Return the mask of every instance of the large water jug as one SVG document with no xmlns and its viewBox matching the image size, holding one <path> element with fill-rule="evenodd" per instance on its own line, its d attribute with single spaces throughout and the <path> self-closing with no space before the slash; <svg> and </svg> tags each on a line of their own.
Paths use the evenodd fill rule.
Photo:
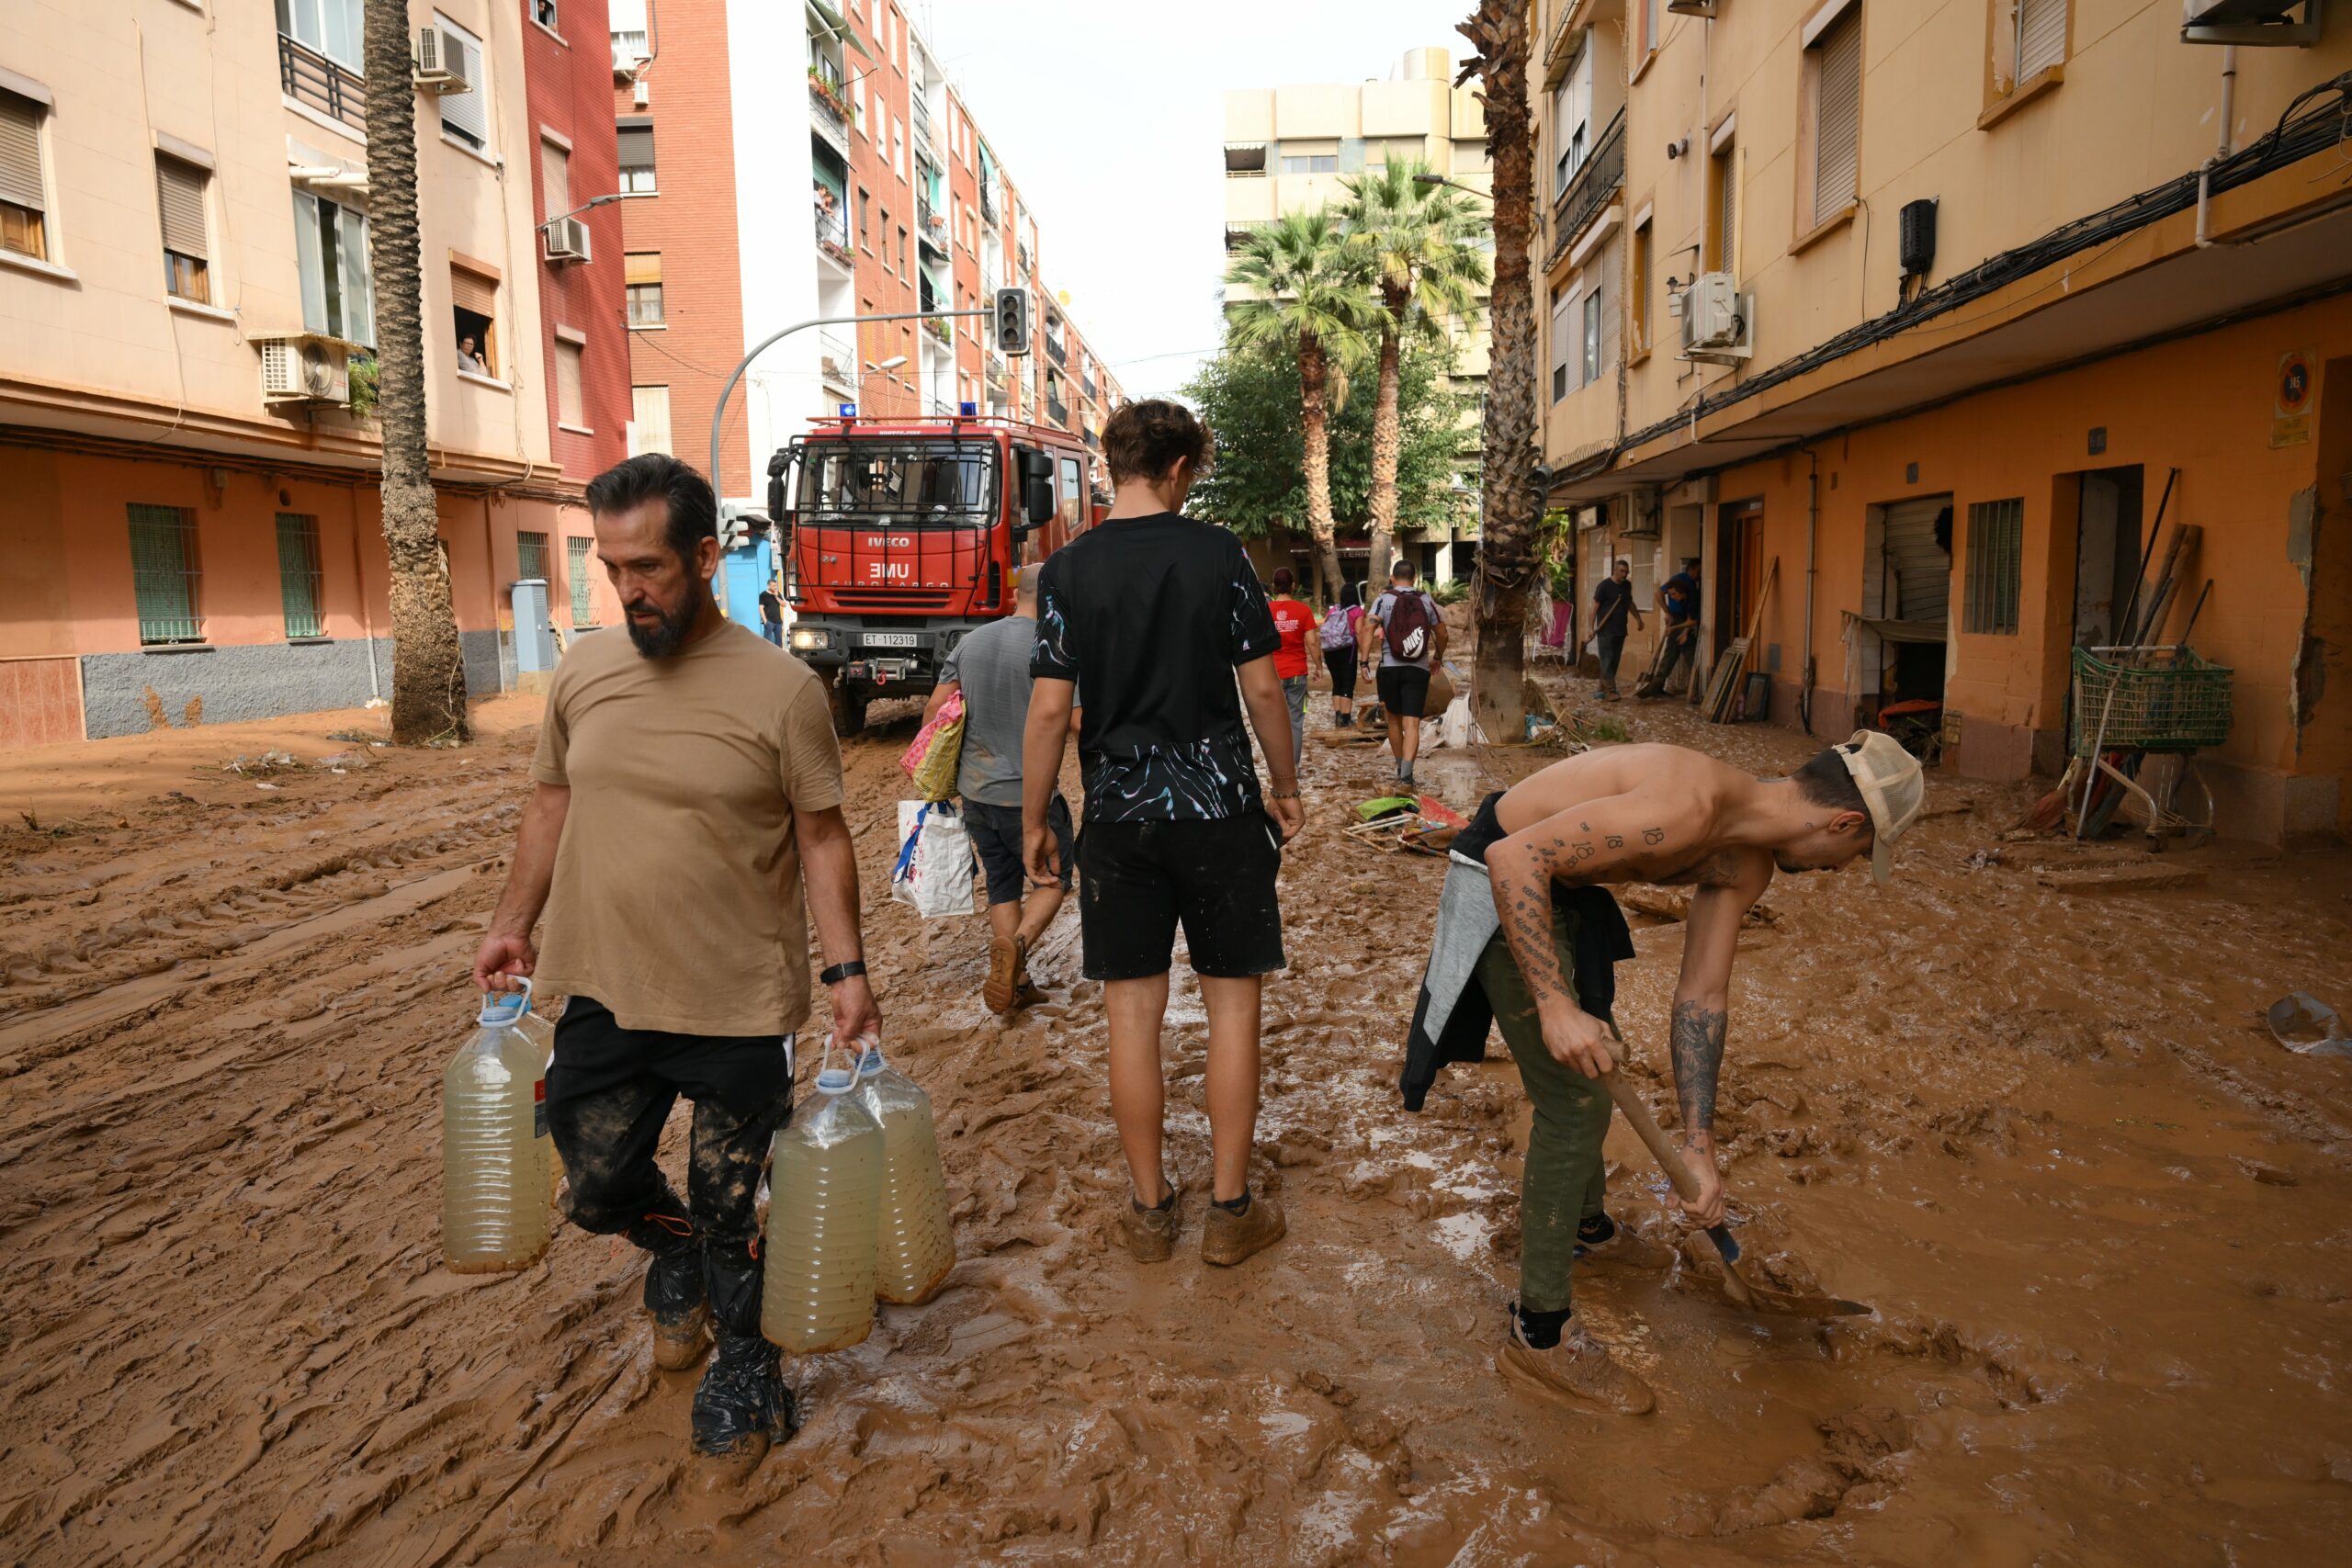
<svg viewBox="0 0 2352 1568">
<path fill-rule="evenodd" d="M 550 1036 L 545 1022 L 531 1014 L 528 979 L 517 994 L 486 994 L 473 1032 L 448 1066 L 444 1081 L 443 1232 L 446 1267 L 457 1273 L 515 1270 L 537 1261 L 548 1245 L 551 1225 L 552 1152 L 546 1117 L 545 1079 Z"/>
<path fill-rule="evenodd" d="M 886 1064 L 879 1045 L 868 1043 L 860 1061 L 857 1097 L 882 1129 L 885 1153 L 876 1270 L 876 1298 L 894 1303 L 917 1303 L 930 1299 L 956 1260 L 934 1122 L 928 1095 L 910 1078 Z"/>
<path fill-rule="evenodd" d="M 882 1129 L 855 1096 L 855 1066 L 831 1066 L 832 1042 L 829 1037 L 816 1084 L 816 1103 L 797 1111 L 773 1145 L 771 1200 L 766 1223 L 762 1329 L 767 1339 L 797 1354 L 846 1349 L 867 1337 L 873 1320 L 884 1151 Z"/>
</svg>

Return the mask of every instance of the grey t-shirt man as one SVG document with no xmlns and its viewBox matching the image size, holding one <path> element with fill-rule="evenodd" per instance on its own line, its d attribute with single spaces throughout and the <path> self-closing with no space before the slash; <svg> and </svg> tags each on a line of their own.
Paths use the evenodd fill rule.
<svg viewBox="0 0 2352 1568">
<path fill-rule="evenodd" d="M 1402 592 L 1392 588 L 1383 592 L 1374 602 L 1369 615 L 1381 623 L 1382 668 L 1407 666 L 1426 670 L 1432 669 L 1434 660 L 1434 630 L 1440 613 L 1434 599 L 1424 591 L 1414 589 Z M 1413 660 L 1400 659 L 1390 647 L 1385 635 L 1385 627 L 1397 602 L 1408 595 L 1421 599 L 1430 630 L 1424 644 L 1425 651 L 1422 657 Z"/>
<path fill-rule="evenodd" d="M 943 665 L 940 681 L 959 682 L 967 714 L 958 772 L 958 791 L 964 797 L 989 805 L 1016 808 L 1022 805 L 1023 744 L 1032 685 L 1030 664 L 1036 639 L 1036 623 L 1032 616 L 1014 615 L 997 620 L 964 637 Z"/>
</svg>

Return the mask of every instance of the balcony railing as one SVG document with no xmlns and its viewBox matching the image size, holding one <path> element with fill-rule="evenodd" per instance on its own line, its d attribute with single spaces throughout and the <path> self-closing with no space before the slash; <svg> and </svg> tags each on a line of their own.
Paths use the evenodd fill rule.
<svg viewBox="0 0 2352 1568">
<path fill-rule="evenodd" d="M 364 79 L 360 75 L 281 33 L 278 38 L 282 93 L 356 130 L 365 130 Z"/>
<path fill-rule="evenodd" d="M 1084 431 L 1084 440 L 1089 448 L 1100 449 L 1100 439 L 1096 432 L 1091 428 Z"/>
<path fill-rule="evenodd" d="M 849 249 L 848 215 L 846 206 L 837 197 L 829 209 L 824 198 L 833 193 L 820 185 L 817 188 L 813 214 L 815 238 L 820 247 L 844 265 L 852 265 Z"/>
<path fill-rule="evenodd" d="M 850 109 L 841 96 L 841 89 L 836 82 L 831 81 L 813 65 L 808 72 L 809 94 L 822 130 L 830 130 L 834 138 L 846 142 L 850 125 Z"/>
<path fill-rule="evenodd" d="M 1067 352 L 1064 343 L 1057 337 L 1049 333 L 1046 339 L 1046 345 L 1047 355 L 1056 366 L 1067 366 Z"/>
<path fill-rule="evenodd" d="M 915 133 L 914 139 L 919 148 L 928 147 L 932 141 L 930 119 L 926 99 L 922 93 L 918 92 L 910 96 L 910 120 Z"/>
<path fill-rule="evenodd" d="M 826 380 L 846 389 L 854 389 L 858 383 L 854 344 L 850 340 L 831 333 L 820 331 L 819 340 L 820 357 L 820 373 Z"/>
<path fill-rule="evenodd" d="M 1563 254 L 1576 237 L 1621 189 L 1624 176 L 1624 114 L 1620 108 L 1555 203 L 1553 219 L 1554 237 L 1545 263 L 1546 268 Z"/>
<path fill-rule="evenodd" d="M 1060 397 L 1049 391 L 1046 398 L 1046 405 L 1048 414 L 1056 423 L 1067 426 L 1069 414 L 1068 407 Z"/>
<path fill-rule="evenodd" d="M 1000 220 L 1000 198 L 992 184 L 983 182 L 979 187 L 980 207 L 984 217 L 991 225 Z"/>
</svg>

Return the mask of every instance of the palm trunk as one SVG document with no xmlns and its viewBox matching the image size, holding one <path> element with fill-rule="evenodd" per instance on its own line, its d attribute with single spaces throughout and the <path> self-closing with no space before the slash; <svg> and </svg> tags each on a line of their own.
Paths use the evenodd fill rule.
<svg viewBox="0 0 2352 1568">
<path fill-rule="evenodd" d="M 447 570 L 439 548 L 435 493 L 430 478 L 422 351 L 423 333 L 416 141 L 417 96 L 412 80 L 409 8 L 401 0 L 366 0 L 364 40 L 370 197 L 369 253 L 375 291 L 381 460 L 382 525 L 390 558 L 390 619 L 394 641 L 391 721 L 393 739 L 405 743 L 469 739 L 461 643 L 454 616 Z"/>
<path fill-rule="evenodd" d="M 1386 582 L 1392 555 L 1396 511 L 1396 479 L 1400 450 L 1399 385 L 1400 333 L 1405 300 L 1402 290 L 1383 287 L 1386 313 L 1383 321 L 1373 423 L 1372 472 L 1370 494 L 1371 529 L 1370 581 L 1374 584 Z"/>
<path fill-rule="evenodd" d="M 1526 84 L 1530 47 L 1526 6 L 1512 0 L 1479 0 L 1476 11 L 1458 29 L 1472 41 L 1476 54 L 1463 73 L 1479 72 L 1491 159 L 1495 252 L 1491 300 L 1492 344 L 1485 416 L 1479 578 L 1476 598 L 1475 714 L 1487 737 L 1516 740 L 1524 724 L 1525 626 L 1535 560 L 1534 543 L 1542 501 L 1532 479 L 1539 457 L 1536 434 L 1537 333 L 1530 266 L 1533 195 L 1533 140 Z"/>
<path fill-rule="evenodd" d="M 1341 581 L 1329 489 L 1327 392 L 1328 369 L 1322 348 L 1312 337 L 1303 337 L 1298 350 L 1309 527 L 1316 543 L 1319 570 L 1334 584 Z"/>
</svg>

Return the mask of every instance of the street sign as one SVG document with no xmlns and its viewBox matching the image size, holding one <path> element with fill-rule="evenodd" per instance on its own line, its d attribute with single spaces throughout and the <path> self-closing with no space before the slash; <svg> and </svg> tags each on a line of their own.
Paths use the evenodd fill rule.
<svg viewBox="0 0 2352 1568">
<path fill-rule="evenodd" d="M 2306 443 L 2311 439 L 2312 405 L 2315 392 L 2314 356 L 2309 349 L 2283 353 L 2278 362 L 2270 445 L 2274 448 Z"/>
</svg>

